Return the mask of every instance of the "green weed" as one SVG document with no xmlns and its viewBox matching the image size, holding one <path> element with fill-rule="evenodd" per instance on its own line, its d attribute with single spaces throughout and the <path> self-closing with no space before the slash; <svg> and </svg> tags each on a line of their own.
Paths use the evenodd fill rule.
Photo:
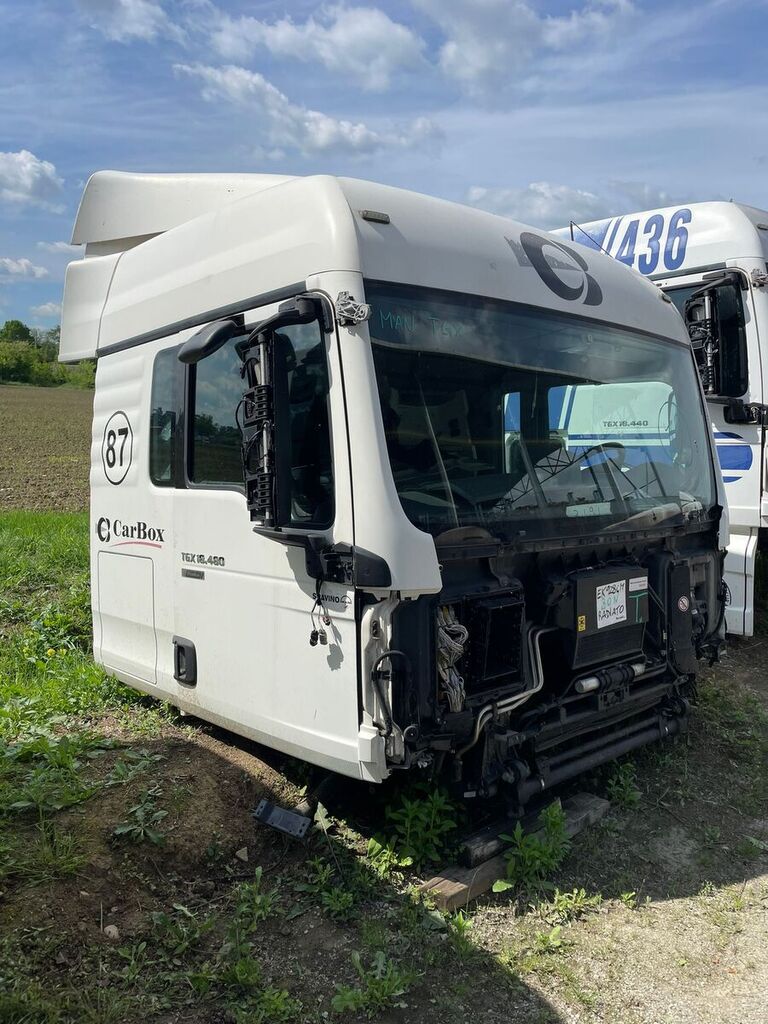
<svg viewBox="0 0 768 1024">
<path fill-rule="evenodd" d="M 254 871 L 253 881 L 239 883 L 235 888 L 233 893 L 234 913 L 235 921 L 247 932 L 253 931 L 259 923 L 264 921 L 276 913 L 279 894 L 277 888 L 265 890 L 262 884 L 263 868 L 257 867 Z"/>
<path fill-rule="evenodd" d="M 235 1024 L 284 1024 L 297 1019 L 302 1010 L 302 1005 L 300 1001 L 292 997 L 286 990 L 273 987 L 266 987 L 248 999 L 243 1007 L 235 1008 L 233 1013 Z"/>
<path fill-rule="evenodd" d="M 128 820 L 119 823 L 113 830 L 113 836 L 118 839 L 125 838 L 135 843 L 148 841 L 155 845 L 162 845 L 165 840 L 165 835 L 158 826 L 169 813 L 165 810 L 157 808 L 157 801 L 162 794 L 162 788 L 156 784 L 149 789 L 140 794 L 138 802 L 128 810 Z"/>
<path fill-rule="evenodd" d="M 332 999 L 332 1007 L 337 1013 L 352 1012 L 362 1013 L 369 1018 L 388 1008 L 405 1006 L 402 998 L 409 990 L 418 975 L 413 971 L 400 968 L 381 951 L 377 951 L 369 968 L 364 967 L 359 952 L 352 953 L 352 961 L 360 980 L 360 985 L 356 987 L 341 985 L 336 985 L 336 993 Z"/>
<path fill-rule="evenodd" d="M 562 934 L 562 926 L 555 926 L 548 932 L 537 933 L 534 939 L 533 951 L 537 954 L 542 955 L 546 955 L 563 952 L 568 944 Z"/>
<path fill-rule="evenodd" d="M 559 803 L 551 803 L 540 815 L 540 830 L 534 834 L 527 834 L 519 821 L 511 836 L 501 836 L 512 845 L 506 852 L 506 879 L 495 882 L 492 891 L 501 892 L 517 887 L 533 893 L 552 888 L 549 877 L 561 864 L 569 852 L 571 843 L 566 830 L 566 816 Z"/>
<path fill-rule="evenodd" d="M 350 882 L 343 885 L 336 884 L 334 880 L 334 870 L 331 864 L 318 856 L 307 861 L 308 870 L 306 880 L 295 883 L 293 887 L 295 891 L 316 897 L 322 909 L 331 917 L 340 921 L 350 920 L 354 914 L 359 896 L 367 889 L 366 876 L 359 871 L 353 871 Z"/>
<path fill-rule="evenodd" d="M 214 917 L 201 918 L 182 904 L 173 904 L 172 912 L 158 911 L 152 913 L 151 918 L 154 935 L 162 949 L 174 958 L 182 957 L 189 950 L 198 945 L 214 926 Z"/>
<path fill-rule="evenodd" d="M 542 908 L 545 919 L 554 923 L 564 924 L 580 918 L 591 912 L 597 911 L 602 903 L 602 894 L 596 894 L 588 896 L 584 888 L 563 892 L 556 888 L 549 904 Z"/>
<path fill-rule="evenodd" d="M 465 910 L 459 909 L 448 916 L 449 932 L 454 949 L 461 955 L 466 955 L 475 951 L 470 938 L 470 934 L 473 927 L 473 922 L 469 914 Z"/>
<path fill-rule="evenodd" d="M 613 767 L 607 783 L 607 793 L 611 802 L 623 810 L 632 810 L 639 804 L 642 795 L 637 786 L 637 771 L 635 765 L 631 762 L 624 762 Z"/>
<path fill-rule="evenodd" d="M 355 898 L 354 893 L 341 887 L 334 886 L 321 892 L 321 904 L 330 917 L 342 921 L 348 920 L 353 916 L 355 905 Z"/>
<path fill-rule="evenodd" d="M 367 850 L 367 859 L 379 878 L 387 878 L 395 868 L 410 867 L 413 863 L 413 857 L 401 855 L 396 848 L 396 843 L 394 839 L 386 841 L 372 836 L 368 843 Z"/>
<path fill-rule="evenodd" d="M 412 798 L 404 794 L 401 798 L 399 805 L 386 807 L 385 815 L 394 829 L 393 844 L 399 858 L 410 862 L 418 869 L 429 863 L 437 863 L 446 856 L 450 847 L 450 836 L 458 828 L 458 809 L 443 791 L 436 789 L 425 792 L 422 788 L 423 795 Z M 386 849 L 386 842 L 381 842 Z"/>
</svg>

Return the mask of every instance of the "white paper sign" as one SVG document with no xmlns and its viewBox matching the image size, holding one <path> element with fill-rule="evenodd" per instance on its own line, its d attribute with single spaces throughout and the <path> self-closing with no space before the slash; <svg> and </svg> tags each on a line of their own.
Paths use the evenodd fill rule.
<svg viewBox="0 0 768 1024">
<path fill-rule="evenodd" d="M 596 607 L 597 627 L 601 628 L 622 622 L 627 621 L 626 585 L 626 579 L 596 587 Z"/>
</svg>

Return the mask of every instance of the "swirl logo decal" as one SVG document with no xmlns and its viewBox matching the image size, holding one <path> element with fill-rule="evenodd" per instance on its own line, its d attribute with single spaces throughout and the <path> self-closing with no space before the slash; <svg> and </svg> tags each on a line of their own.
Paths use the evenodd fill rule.
<svg viewBox="0 0 768 1024">
<path fill-rule="evenodd" d="M 602 304 L 603 294 L 597 281 L 588 271 L 588 264 L 581 254 L 574 249 L 550 237 L 546 237 L 526 231 L 521 233 L 518 244 L 507 238 L 510 246 L 516 254 L 521 265 L 532 266 L 546 286 L 560 298 L 569 301 L 578 301 L 585 305 L 594 306 Z"/>
</svg>

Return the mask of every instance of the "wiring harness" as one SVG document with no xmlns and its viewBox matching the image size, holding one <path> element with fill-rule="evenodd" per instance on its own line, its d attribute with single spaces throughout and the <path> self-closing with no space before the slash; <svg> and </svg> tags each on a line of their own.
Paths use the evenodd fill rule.
<svg viewBox="0 0 768 1024">
<path fill-rule="evenodd" d="M 456 665 L 463 655 L 468 637 L 468 630 L 459 622 L 453 609 L 449 606 L 441 606 L 438 610 L 438 647 L 437 660 L 438 672 L 448 700 L 449 708 L 452 712 L 462 711 L 465 699 L 465 689 L 464 680 Z"/>
</svg>

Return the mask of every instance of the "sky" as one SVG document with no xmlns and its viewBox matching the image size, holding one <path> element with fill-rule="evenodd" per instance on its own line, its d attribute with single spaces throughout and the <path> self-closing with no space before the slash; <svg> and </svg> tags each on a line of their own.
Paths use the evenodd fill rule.
<svg viewBox="0 0 768 1024">
<path fill-rule="evenodd" d="M 94 170 L 332 173 L 365 178 L 464 202 L 544 228 L 681 202 L 731 198 L 768 210 L 768 0 L 395 0 L 312 3 L 302 0 L 0 0 L 0 322 L 13 317 L 43 329 L 58 324 L 65 266 L 81 252 L 68 244 L 81 190 Z"/>
</svg>

